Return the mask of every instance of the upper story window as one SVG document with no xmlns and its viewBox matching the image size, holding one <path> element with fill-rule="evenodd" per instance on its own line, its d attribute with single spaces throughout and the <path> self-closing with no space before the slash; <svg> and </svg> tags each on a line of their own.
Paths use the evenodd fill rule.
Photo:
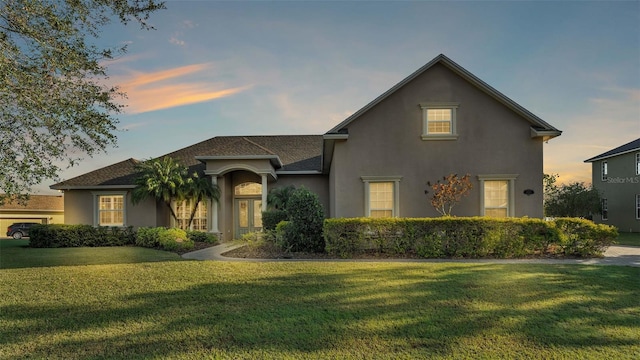
<svg viewBox="0 0 640 360">
<path fill-rule="evenodd" d="M 608 165 L 606 161 L 602 161 L 601 168 L 601 180 L 603 181 L 607 181 L 608 175 Z"/>
<path fill-rule="evenodd" d="M 640 175 L 640 152 L 635 154 L 635 173 L 636 175 Z"/>
<path fill-rule="evenodd" d="M 423 123 L 422 140 L 454 140 L 458 137 L 456 129 L 456 116 L 458 105 L 457 103 L 421 103 L 420 106 L 423 113 Z"/>
</svg>

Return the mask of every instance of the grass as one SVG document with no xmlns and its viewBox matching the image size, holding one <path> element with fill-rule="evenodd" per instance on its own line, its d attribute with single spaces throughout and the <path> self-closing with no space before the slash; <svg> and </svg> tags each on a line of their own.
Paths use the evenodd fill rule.
<svg viewBox="0 0 640 360">
<path fill-rule="evenodd" d="M 66 359 L 306 359 L 400 359 L 405 358 L 462 359 L 494 358 L 559 359 L 633 359 L 640 353 L 640 268 L 607 266 L 506 264 L 344 262 L 228 262 L 162 261 L 159 253 L 137 263 L 114 263 L 115 259 L 104 264 L 76 266 L 61 266 L 59 257 L 48 267 L 17 266 L 0 272 L 0 359 L 35 358 Z M 13 251 L 13 263 L 28 262 L 34 249 L 3 247 L 0 252 Z M 87 259 L 98 249 L 85 249 Z M 81 249 L 50 249 L 53 253 Z M 135 253 L 137 248 L 120 248 Z"/>
<path fill-rule="evenodd" d="M 182 260 L 178 254 L 139 247 L 105 247 L 91 248 L 87 247 L 73 248 L 28 248 L 29 239 L 16 240 L 3 238 L 0 242 L 0 269 L 41 267 L 60 266 L 65 265 L 69 266 L 86 265 L 135 263 L 157 261 Z"/>
<path fill-rule="evenodd" d="M 624 233 L 620 232 L 618 237 L 616 241 L 617 241 L 616 245 L 638 246 L 640 246 L 640 233 L 630 233 L 628 232 Z"/>
</svg>

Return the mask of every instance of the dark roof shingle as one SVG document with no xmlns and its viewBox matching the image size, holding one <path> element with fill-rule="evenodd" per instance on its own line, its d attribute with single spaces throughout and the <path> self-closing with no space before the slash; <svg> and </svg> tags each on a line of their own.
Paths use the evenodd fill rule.
<svg viewBox="0 0 640 360">
<path fill-rule="evenodd" d="M 189 167 L 190 171 L 203 171 L 205 166 L 195 157 L 218 156 L 235 156 L 240 158 L 261 155 L 278 156 L 284 166 L 277 171 L 321 171 L 322 166 L 321 159 L 323 140 L 323 135 L 275 135 L 273 136 L 227 136 L 215 137 L 178 150 L 158 157 L 172 157 Z M 113 186 L 121 186 L 132 185 L 135 178 L 135 166 L 141 161 L 132 158 L 50 186 L 55 189 L 65 189 L 71 187 Z"/>
<path fill-rule="evenodd" d="M 632 141 L 601 154 L 586 160 L 583 162 L 591 162 L 615 156 L 632 151 L 636 150 L 640 150 L 640 138 Z"/>
</svg>

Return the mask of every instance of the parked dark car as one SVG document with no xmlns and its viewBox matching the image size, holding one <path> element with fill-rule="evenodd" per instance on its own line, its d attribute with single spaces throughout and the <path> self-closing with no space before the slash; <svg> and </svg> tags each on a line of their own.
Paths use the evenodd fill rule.
<svg viewBox="0 0 640 360">
<path fill-rule="evenodd" d="M 12 237 L 15 239 L 20 239 L 23 237 L 29 237 L 29 231 L 32 226 L 37 225 L 39 224 L 37 223 L 12 223 L 7 229 L 7 236 Z"/>
</svg>

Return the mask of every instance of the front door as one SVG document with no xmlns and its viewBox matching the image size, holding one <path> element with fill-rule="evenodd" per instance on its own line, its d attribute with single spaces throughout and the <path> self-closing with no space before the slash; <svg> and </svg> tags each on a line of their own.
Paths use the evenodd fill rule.
<svg viewBox="0 0 640 360">
<path fill-rule="evenodd" d="M 235 199 L 235 225 L 236 229 L 235 234 L 235 238 L 240 238 L 245 234 L 262 230 L 262 200 L 253 198 L 241 198 L 239 199 Z"/>
</svg>

